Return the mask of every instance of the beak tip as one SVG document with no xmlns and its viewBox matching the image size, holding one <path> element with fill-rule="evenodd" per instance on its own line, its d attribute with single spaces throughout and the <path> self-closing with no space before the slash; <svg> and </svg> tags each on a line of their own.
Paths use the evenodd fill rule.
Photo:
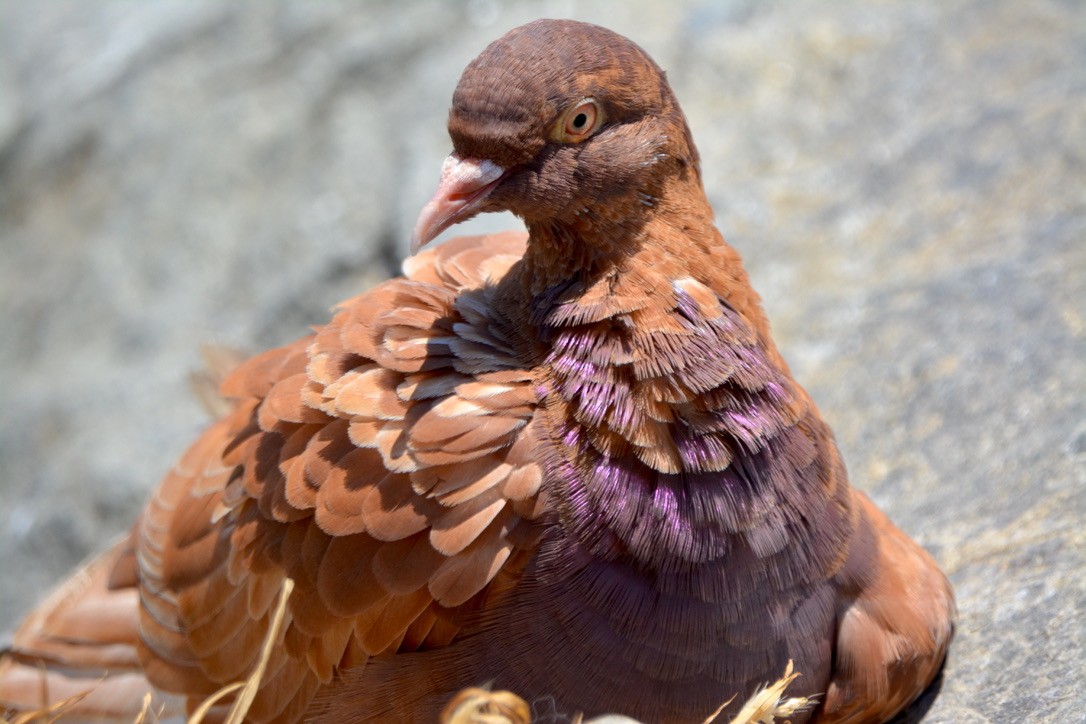
<svg viewBox="0 0 1086 724">
<path fill-rule="evenodd" d="M 424 246 L 429 243 L 448 227 L 466 220 L 480 211 L 479 206 L 486 198 L 505 173 L 504 169 L 488 160 L 463 159 L 454 154 L 446 159 L 438 190 L 420 213 L 411 236 L 411 254 L 416 254 Z"/>
<path fill-rule="evenodd" d="M 450 225 L 447 219 L 443 218 L 442 209 L 433 207 L 437 205 L 432 201 L 424 207 L 411 233 L 411 255 L 416 254 Z"/>
</svg>

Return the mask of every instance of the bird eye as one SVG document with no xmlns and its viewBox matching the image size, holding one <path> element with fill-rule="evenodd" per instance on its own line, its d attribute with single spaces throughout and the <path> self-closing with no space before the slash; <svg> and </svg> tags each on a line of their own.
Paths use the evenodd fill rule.
<svg viewBox="0 0 1086 724">
<path fill-rule="evenodd" d="M 584 140 L 597 130 L 602 123 L 603 115 L 597 103 L 592 99 L 585 99 L 569 109 L 561 116 L 555 130 L 556 139 L 562 142 L 573 143 Z"/>
</svg>

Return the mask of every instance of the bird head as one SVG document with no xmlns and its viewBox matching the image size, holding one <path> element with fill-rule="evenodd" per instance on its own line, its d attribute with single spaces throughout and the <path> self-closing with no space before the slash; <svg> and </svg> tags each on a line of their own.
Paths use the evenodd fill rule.
<svg viewBox="0 0 1086 724">
<path fill-rule="evenodd" d="M 512 30 L 486 48 L 465 70 L 454 93 L 448 124 L 454 152 L 445 160 L 438 190 L 420 214 L 412 239 L 414 252 L 449 227 L 483 212 L 509 210 L 529 224 L 568 224 L 607 205 L 612 215 L 632 212 L 654 202 L 656 190 L 668 175 L 690 173 L 699 178 L 698 158 L 684 118 L 662 70 L 634 42 L 602 27 L 569 20 L 539 20 Z"/>
</svg>

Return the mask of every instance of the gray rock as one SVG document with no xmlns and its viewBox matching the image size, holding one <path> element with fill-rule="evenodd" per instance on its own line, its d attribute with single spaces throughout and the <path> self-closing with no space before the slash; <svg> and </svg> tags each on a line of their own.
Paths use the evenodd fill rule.
<svg viewBox="0 0 1086 724">
<path fill-rule="evenodd" d="M 603 23 L 640 41 L 669 72 L 704 156 L 705 180 L 724 234 L 745 256 L 786 356 L 836 429 L 854 480 L 942 562 L 957 588 L 961 619 L 944 682 L 927 722 L 1081 721 L 1086 673 L 1086 65 L 1086 5 L 1072 1 L 709 2 L 607 4 L 552 2 L 226 4 L 222 2 L 86 3 L 0 1 L 0 451 L 0 629 L 11 630 L 24 610 L 78 560 L 125 530 L 155 482 L 206 422 L 185 381 L 207 341 L 255 350 L 289 340 L 327 317 L 328 307 L 396 270 L 414 217 L 432 189 L 448 143 L 442 126 L 451 91 L 465 63 L 502 31 L 534 17 L 568 15 Z M 516 220 L 484 217 L 473 228 L 502 228 Z"/>
</svg>

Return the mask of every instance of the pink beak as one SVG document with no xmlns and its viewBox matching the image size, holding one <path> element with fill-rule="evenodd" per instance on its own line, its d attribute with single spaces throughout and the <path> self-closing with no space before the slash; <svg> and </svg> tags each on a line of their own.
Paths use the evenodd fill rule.
<svg viewBox="0 0 1086 724">
<path fill-rule="evenodd" d="M 438 189 L 420 213 L 413 232 L 411 250 L 413 254 L 450 226 L 468 219 L 477 214 L 488 196 L 498 184 L 506 170 L 487 159 L 462 158 L 454 153 L 447 157 L 443 165 Z"/>
</svg>

